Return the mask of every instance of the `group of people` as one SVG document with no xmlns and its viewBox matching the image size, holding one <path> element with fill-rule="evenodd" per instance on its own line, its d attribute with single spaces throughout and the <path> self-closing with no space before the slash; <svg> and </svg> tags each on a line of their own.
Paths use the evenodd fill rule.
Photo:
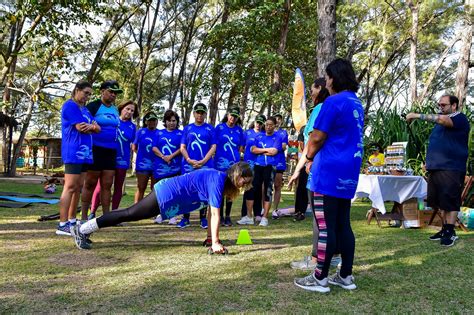
<svg viewBox="0 0 474 315">
<path fill-rule="evenodd" d="M 239 108 L 232 108 L 221 123 L 216 128 L 205 122 L 207 107 L 200 102 L 193 107 L 194 122 L 178 130 L 179 117 L 174 111 L 167 111 L 164 116 L 165 130 L 156 130 L 157 116 L 148 112 L 144 117 L 145 127 L 135 132 L 131 118 L 137 114 L 134 102 L 124 102 L 116 110 L 113 104 L 116 94 L 121 92 L 116 81 L 106 81 L 101 86 L 101 99 L 85 106 L 92 92 L 91 85 L 84 81 L 77 84 L 70 99 L 63 105 L 63 158 L 66 165 L 65 185 L 60 204 L 61 214 L 58 232 L 70 231 L 78 248 L 91 248 L 90 234 L 102 228 L 125 222 L 160 216 L 163 221 L 183 214 L 180 223 L 182 227 L 189 225 L 189 212 L 200 211 L 200 226 L 208 230 L 204 245 L 209 246 L 211 253 L 226 253 L 219 239 L 219 226 L 231 225 L 230 214 L 232 202 L 239 193 L 244 192 L 241 224 L 253 224 L 259 216 L 261 226 L 267 226 L 272 200 L 273 187 L 281 189 L 280 175 L 286 166 L 283 152 L 288 142 L 287 136 L 279 128 L 282 118 L 280 114 L 269 118 L 258 114 L 251 129 L 244 132 L 241 125 Z M 313 250 L 309 258 L 290 264 L 295 268 L 312 270 L 308 276 L 295 279 L 295 285 L 309 291 L 330 292 L 329 283 L 350 290 L 356 288 L 352 271 L 355 247 L 355 239 L 350 222 L 350 209 L 357 185 L 363 156 L 364 109 L 356 94 L 359 86 L 351 62 L 337 58 L 325 68 L 325 78 L 316 79 L 311 87 L 312 103 L 309 121 L 303 132 L 305 147 L 289 184 L 298 181 L 295 206 L 298 215 L 304 215 L 308 202 L 313 212 Z M 130 154 L 125 148 L 130 145 L 137 153 L 136 167 L 138 188 L 134 204 L 127 208 L 109 212 L 113 177 L 119 177 L 117 184 L 122 185 L 120 169 L 129 168 Z M 85 224 L 75 224 L 76 206 L 82 188 L 83 219 L 87 219 L 87 212 L 94 190 L 99 191 L 104 214 L 99 218 L 91 217 Z M 407 120 L 420 119 L 436 122 L 444 127 L 465 126 L 461 116 L 453 112 L 458 106 L 451 105 L 452 112 L 432 117 L 421 114 L 408 114 Z M 433 204 L 444 210 L 455 211 L 446 205 L 454 199 L 444 199 L 456 189 L 439 188 L 435 193 L 430 194 Z M 454 238 L 452 218 L 448 215 L 449 222 L 433 238 Z M 450 178 L 451 173 L 437 172 L 436 183 Z M 152 184 L 152 192 L 144 198 L 144 191 L 150 179 Z M 336 273 L 329 277 L 329 268 L 338 264 Z M 277 204 L 280 197 L 276 191 L 274 200 Z M 440 150 L 441 145 L 432 145 L 433 149 Z M 450 180 L 457 183 L 459 176 Z M 118 203 L 113 203 L 113 209 L 118 208 Z M 115 187 L 121 195 L 121 187 Z M 113 135 L 112 126 L 117 130 Z M 338 263 L 333 262 L 339 256 Z"/>
</svg>

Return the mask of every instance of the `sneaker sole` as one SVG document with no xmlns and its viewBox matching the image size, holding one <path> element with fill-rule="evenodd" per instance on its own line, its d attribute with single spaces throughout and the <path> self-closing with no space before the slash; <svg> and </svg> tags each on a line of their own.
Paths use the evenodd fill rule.
<svg viewBox="0 0 474 315">
<path fill-rule="evenodd" d="M 64 232 L 62 231 L 56 230 L 55 234 L 59 236 L 72 236 L 71 233 Z"/>
<path fill-rule="evenodd" d="M 353 290 L 357 288 L 358 287 L 354 284 L 349 285 L 345 285 L 337 282 L 334 282 L 330 280 L 328 280 L 328 283 L 332 285 L 338 286 L 344 289 L 349 290 Z"/>
<path fill-rule="evenodd" d="M 294 284 L 297 286 L 303 289 L 315 292 L 326 293 L 330 292 L 330 288 L 329 287 L 315 286 L 306 286 L 298 284 L 295 279 Z"/>
<path fill-rule="evenodd" d="M 454 245 L 455 245 L 455 241 L 459 239 L 457 238 L 459 237 L 455 236 L 453 241 L 452 243 L 447 245 L 443 244 L 441 244 L 441 246 L 446 247 L 450 247 Z"/>
<path fill-rule="evenodd" d="M 244 222 L 246 223 L 242 222 L 235 222 L 239 225 L 254 225 L 254 222 Z"/>
<path fill-rule="evenodd" d="M 439 241 L 442 239 L 440 238 L 429 238 L 429 240 L 434 241 Z"/>
<path fill-rule="evenodd" d="M 91 249 L 91 245 L 87 243 L 85 247 L 81 247 L 81 243 L 82 241 L 79 235 L 75 233 L 75 229 L 72 229 L 71 235 L 73 236 L 74 240 L 74 242 L 77 248 L 81 250 L 86 250 Z"/>
</svg>

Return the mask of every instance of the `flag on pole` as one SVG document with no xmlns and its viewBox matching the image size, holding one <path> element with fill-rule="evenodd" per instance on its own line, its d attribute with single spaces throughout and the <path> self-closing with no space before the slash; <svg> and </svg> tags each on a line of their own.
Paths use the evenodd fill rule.
<svg viewBox="0 0 474 315">
<path fill-rule="evenodd" d="M 305 126 L 307 122 L 306 106 L 305 93 L 305 87 L 303 74 L 298 67 L 295 72 L 295 76 L 294 87 L 292 103 L 292 117 L 293 123 L 297 131 L 300 131 L 301 127 Z"/>
</svg>

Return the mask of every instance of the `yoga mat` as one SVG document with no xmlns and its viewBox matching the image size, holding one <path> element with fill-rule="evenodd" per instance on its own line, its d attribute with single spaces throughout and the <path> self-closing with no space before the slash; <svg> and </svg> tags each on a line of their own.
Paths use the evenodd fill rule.
<svg viewBox="0 0 474 315">
<path fill-rule="evenodd" d="M 15 202 L 0 202 L 0 207 L 9 208 L 21 208 L 25 207 L 29 205 L 29 203 Z"/>
<path fill-rule="evenodd" d="M 49 200 L 37 198 L 24 198 L 9 196 L 0 196 L 0 199 L 14 201 L 14 202 L 33 203 L 38 203 L 55 204 L 59 203 L 59 199 L 51 199 Z"/>
<path fill-rule="evenodd" d="M 27 197 L 50 199 L 59 199 L 59 196 L 55 196 L 54 194 L 33 194 L 14 192 L 4 192 L 0 191 L 0 196 L 9 196 L 22 197 L 29 198 Z"/>
</svg>

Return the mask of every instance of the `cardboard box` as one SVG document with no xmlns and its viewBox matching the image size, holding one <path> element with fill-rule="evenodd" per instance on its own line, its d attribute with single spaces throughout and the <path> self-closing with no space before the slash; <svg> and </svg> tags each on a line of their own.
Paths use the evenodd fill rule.
<svg viewBox="0 0 474 315">
<path fill-rule="evenodd" d="M 418 202 L 417 198 L 413 198 L 406 201 L 401 204 L 402 209 L 402 213 L 405 220 L 417 220 L 419 219 L 418 208 Z"/>
<path fill-rule="evenodd" d="M 433 214 L 433 210 L 420 210 L 419 213 L 419 221 L 420 227 L 424 227 L 428 226 L 428 224 L 432 214 Z M 442 227 L 442 222 L 441 218 L 437 215 L 436 215 L 431 225 L 438 226 Z"/>
</svg>

